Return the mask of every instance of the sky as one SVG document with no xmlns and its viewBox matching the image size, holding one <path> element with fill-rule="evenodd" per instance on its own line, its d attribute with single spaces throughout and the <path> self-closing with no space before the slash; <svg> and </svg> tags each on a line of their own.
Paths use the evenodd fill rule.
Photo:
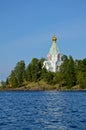
<svg viewBox="0 0 86 130">
<path fill-rule="evenodd" d="M 52 36 L 55 34 L 57 37 L 57 43 L 61 53 L 67 55 L 67 56 L 71 55 L 74 59 L 82 59 L 86 58 L 86 0 L 0 0 L 0 79 L 2 80 L 6 80 L 6 79 L 10 74 L 16 65 L 16 63 L 24 59 L 26 66 L 31 62 L 32 58 L 39 58 L 37 59 L 43 58 L 41 57 L 46 58 L 47 55 L 52 44 Z"/>
</svg>

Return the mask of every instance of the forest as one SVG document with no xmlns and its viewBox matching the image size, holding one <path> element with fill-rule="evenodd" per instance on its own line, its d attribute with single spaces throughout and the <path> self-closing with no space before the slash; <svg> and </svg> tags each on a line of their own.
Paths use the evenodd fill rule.
<svg viewBox="0 0 86 130">
<path fill-rule="evenodd" d="M 45 59 L 43 58 L 39 59 L 35 58 L 33 58 L 31 62 L 26 66 L 24 61 L 23 60 L 19 61 L 11 72 L 9 76 L 7 78 L 4 87 L 13 88 L 19 88 L 23 86 L 27 85 L 27 84 L 32 82 L 37 83 L 41 81 L 52 86 L 57 85 L 61 88 L 71 89 L 75 86 L 79 86 L 79 89 L 86 89 L 86 58 L 82 60 L 74 60 L 72 56 L 68 56 L 64 55 L 63 58 L 63 62 L 60 67 L 60 71 L 58 72 L 50 72 L 45 69 L 47 68 L 43 68 L 43 63 Z"/>
</svg>

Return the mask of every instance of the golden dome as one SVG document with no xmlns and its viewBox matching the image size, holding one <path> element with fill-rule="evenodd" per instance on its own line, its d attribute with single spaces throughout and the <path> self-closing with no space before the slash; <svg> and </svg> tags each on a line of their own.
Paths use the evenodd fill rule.
<svg viewBox="0 0 86 130">
<path fill-rule="evenodd" d="M 57 37 L 55 35 L 52 37 L 52 41 L 55 42 L 57 41 Z"/>
</svg>

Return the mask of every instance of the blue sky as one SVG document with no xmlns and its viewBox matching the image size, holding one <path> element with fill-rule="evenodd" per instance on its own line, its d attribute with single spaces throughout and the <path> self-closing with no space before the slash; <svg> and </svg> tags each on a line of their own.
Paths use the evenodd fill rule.
<svg viewBox="0 0 86 130">
<path fill-rule="evenodd" d="M 55 33 L 58 39 L 58 41 L 57 42 L 61 53 L 68 55 L 66 56 L 72 55 L 74 59 L 82 59 L 86 58 L 86 0 L 0 0 L 0 79 L 5 80 L 7 76 L 9 76 L 11 70 L 15 67 L 17 62 L 21 60 L 24 60 L 27 66 L 34 57 L 39 58 L 43 57 L 46 58 L 47 54 L 48 53 L 52 43 L 52 37 Z"/>
</svg>

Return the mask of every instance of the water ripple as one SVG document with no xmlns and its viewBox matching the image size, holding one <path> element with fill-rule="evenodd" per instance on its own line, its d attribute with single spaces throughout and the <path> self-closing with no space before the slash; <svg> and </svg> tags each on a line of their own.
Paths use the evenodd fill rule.
<svg viewBox="0 0 86 130">
<path fill-rule="evenodd" d="M 15 91 L 17 92 L 10 91 L 12 92 L 0 92 L 0 130 L 86 130 L 86 92 L 66 92 L 48 91 L 44 91 L 46 92 L 41 91 L 37 92 L 38 91 L 32 92 L 28 92 L 30 91 L 25 92 L 21 91 Z"/>
</svg>

